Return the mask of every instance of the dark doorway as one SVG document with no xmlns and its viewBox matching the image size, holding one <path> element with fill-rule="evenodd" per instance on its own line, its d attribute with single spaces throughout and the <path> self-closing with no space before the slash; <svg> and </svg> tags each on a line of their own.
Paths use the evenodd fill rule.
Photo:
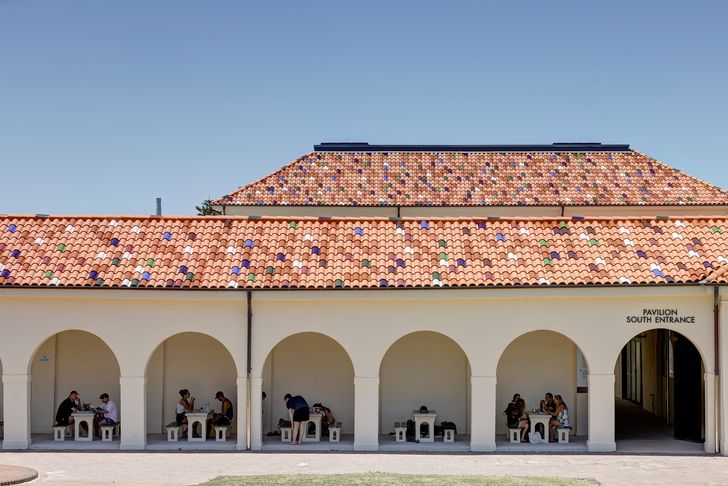
<svg viewBox="0 0 728 486">
<path fill-rule="evenodd" d="M 701 358 L 699 352 L 688 339 L 677 333 L 673 333 L 672 339 L 674 344 L 674 408 L 675 412 L 674 429 L 674 435 L 676 439 L 703 442 L 702 424 L 703 404 Z"/>
</svg>

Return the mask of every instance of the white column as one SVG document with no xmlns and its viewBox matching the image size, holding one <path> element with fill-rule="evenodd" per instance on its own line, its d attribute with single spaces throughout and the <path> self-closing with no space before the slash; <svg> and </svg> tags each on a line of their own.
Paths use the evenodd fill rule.
<svg viewBox="0 0 728 486">
<path fill-rule="evenodd" d="M 719 354 L 720 360 L 719 390 L 718 390 L 720 398 L 718 415 L 719 419 L 718 437 L 719 449 L 720 454 L 728 457 L 728 373 L 726 372 L 728 369 L 728 301 L 722 301 L 720 307 L 719 341 Z M 722 298 L 727 297 L 722 294 Z"/>
<path fill-rule="evenodd" d="M 256 450 L 258 451 L 262 449 L 262 384 L 263 380 L 262 377 L 251 377 L 250 387 L 251 415 L 250 432 L 251 436 L 250 440 L 251 450 Z"/>
<path fill-rule="evenodd" d="M 587 444 L 589 452 L 616 452 L 615 431 L 615 404 L 614 387 L 615 379 L 614 372 L 610 373 L 589 373 L 588 378 L 589 387 L 588 408 L 588 439 Z"/>
<path fill-rule="evenodd" d="M 237 409 L 236 413 L 237 421 L 237 439 L 236 450 L 247 450 L 247 436 L 248 432 L 247 415 L 247 402 L 248 398 L 247 391 L 247 377 L 237 377 Z"/>
<path fill-rule="evenodd" d="M 705 387 L 705 409 L 704 413 L 705 419 L 705 436 L 704 449 L 706 453 L 716 453 L 715 428 L 715 374 L 713 371 L 704 373 Z"/>
<path fill-rule="evenodd" d="M 495 432 L 496 408 L 496 386 L 497 380 L 496 376 L 471 376 L 471 441 L 470 445 L 471 451 L 482 452 L 491 452 L 496 450 Z"/>
<path fill-rule="evenodd" d="M 354 450 L 361 451 L 377 451 L 379 447 L 379 377 L 354 377 L 355 398 L 354 411 L 355 415 L 354 426 Z"/>
<path fill-rule="evenodd" d="M 121 427 L 121 436 L 120 449 L 125 450 L 143 450 L 146 445 L 146 377 L 142 376 L 134 376 L 130 377 L 120 377 L 120 392 L 119 403 Z"/>
<path fill-rule="evenodd" d="M 4 437 L 3 446 L 4 450 L 17 449 L 27 449 L 31 443 L 30 432 L 30 414 L 31 374 L 10 374 L 6 373 L 2 375 L 4 406 L 3 420 L 4 424 Z"/>
</svg>

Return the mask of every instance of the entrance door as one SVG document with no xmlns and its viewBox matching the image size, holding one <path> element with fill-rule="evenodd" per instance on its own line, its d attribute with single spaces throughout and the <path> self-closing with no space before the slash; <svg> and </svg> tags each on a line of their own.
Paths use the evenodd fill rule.
<svg viewBox="0 0 728 486">
<path fill-rule="evenodd" d="M 702 429 L 703 396 L 701 384 L 701 358 L 695 346 L 686 338 L 676 333 L 676 340 L 674 344 L 674 439 L 703 442 Z"/>
</svg>

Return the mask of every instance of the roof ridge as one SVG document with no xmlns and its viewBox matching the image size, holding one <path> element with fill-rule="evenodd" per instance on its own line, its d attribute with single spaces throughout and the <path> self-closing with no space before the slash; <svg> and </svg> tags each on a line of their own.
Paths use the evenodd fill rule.
<svg viewBox="0 0 728 486">
<path fill-rule="evenodd" d="M 82 215 L 46 214 L 41 215 L 23 214 L 0 214 L 0 220 L 15 219 L 95 219 L 99 220 L 110 219 L 135 220 L 238 220 L 243 221 L 247 220 L 310 221 L 450 221 L 512 221 L 640 221 L 692 221 L 705 220 L 728 221 L 728 216 L 716 215 L 660 216 L 520 216 L 515 217 L 473 216 L 450 217 L 446 216 L 393 217 L 381 216 L 280 216 L 256 215 L 252 216 L 230 215 L 210 215 L 206 216 L 196 215 L 121 215 L 117 214 L 99 215 Z"/>
<path fill-rule="evenodd" d="M 293 164 L 297 162 L 306 157 L 309 157 L 316 152 L 307 152 L 307 153 L 294 159 L 276 170 L 261 177 L 253 181 L 239 187 L 233 191 L 220 197 L 216 198 L 212 200 L 213 205 L 219 205 L 216 203 L 220 202 L 220 205 L 225 205 L 223 199 L 229 196 L 233 193 L 241 190 L 247 187 L 260 182 L 283 171 Z"/>
<path fill-rule="evenodd" d="M 728 190 L 722 188 L 693 175 L 683 171 L 656 158 L 646 154 L 632 147 L 631 146 L 630 150 L 642 156 L 650 159 L 666 167 L 671 170 L 676 171 L 683 175 L 703 184 L 706 184 L 718 190 L 727 195 L 728 195 Z"/>
</svg>

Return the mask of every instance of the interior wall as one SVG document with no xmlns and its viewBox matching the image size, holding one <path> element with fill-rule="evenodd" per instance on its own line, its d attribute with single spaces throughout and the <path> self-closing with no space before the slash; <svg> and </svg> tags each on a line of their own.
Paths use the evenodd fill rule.
<svg viewBox="0 0 728 486">
<path fill-rule="evenodd" d="M 219 389 L 232 401 L 235 411 L 237 403 L 236 372 L 233 360 L 226 348 L 218 341 L 206 335 L 197 333 L 183 333 L 171 337 L 158 347 L 153 354 L 147 369 L 147 429 L 149 433 L 162 432 L 163 426 L 175 420 L 176 408 L 180 389 L 187 388 L 196 399 L 195 408 L 204 407 L 206 402 L 219 413 L 222 404 L 213 397 Z M 237 416 L 233 419 L 232 431 L 236 430 Z"/>
<path fill-rule="evenodd" d="M 393 431 L 393 422 L 412 418 L 412 411 L 423 405 L 437 412 L 436 423 L 451 421 L 457 425 L 458 433 L 469 433 L 468 398 L 470 377 L 467 358 L 463 351 L 454 341 L 438 333 L 423 331 L 408 335 L 395 342 L 389 349 L 382 360 L 380 371 L 380 434 L 386 434 Z"/>
<path fill-rule="evenodd" d="M 560 334 L 548 331 L 534 331 L 521 336 L 511 343 L 502 354 L 497 368 L 496 419 L 496 434 L 507 434 L 503 412 L 515 393 L 519 393 L 526 402 L 527 411 L 539 407 L 540 400 L 544 397 L 545 393 L 560 394 L 568 407 L 572 426 L 572 433 L 578 435 L 587 435 L 587 430 L 578 430 L 578 424 L 586 422 L 579 419 L 576 398 L 576 346 L 571 340 Z"/>
<path fill-rule="evenodd" d="M 100 403 L 98 396 L 106 391 L 121 410 L 119 377 L 120 373 L 118 363 L 111 349 L 100 339 L 92 334 L 80 331 L 64 331 L 46 340 L 35 353 L 31 367 L 32 378 L 31 383 L 31 433 L 51 433 L 51 426 L 54 422 L 56 410 L 61 401 L 66 398 L 71 390 L 78 390 L 81 402 L 95 405 Z"/>
<path fill-rule="evenodd" d="M 310 406 L 318 402 L 330 408 L 337 420 L 342 422 L 342 433 L 349 434 L 354 431 L 354 370 L 350 359 L 345 351 L 336 341 L 323 335 L 315 333 L 301 333 L 287 338 L 277 344 L 269 355 L 264 366 L 267 371 L 268 381 L 264 373 L 263 389 L 269 397 L 264 401 L 263 423 L 268 425 L 262 431 L 276 430 L 278 419 L 283 418 L 288 419 L 288 414 L 283 398 L 286 393 L 303 396 Z"/>
</svg>

